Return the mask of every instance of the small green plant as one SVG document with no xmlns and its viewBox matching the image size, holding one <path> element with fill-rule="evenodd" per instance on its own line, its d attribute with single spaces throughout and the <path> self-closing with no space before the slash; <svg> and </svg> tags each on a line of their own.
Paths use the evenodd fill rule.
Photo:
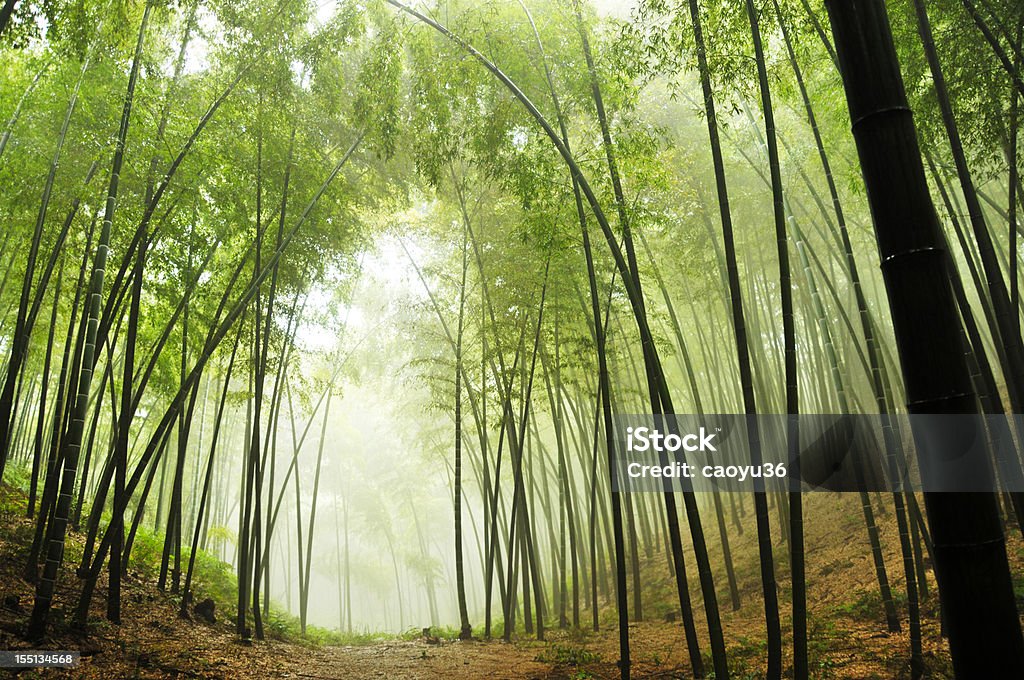
<svg viewBox="0 0 1024 680">
<path fill-rule="evenodd" d="M 1015 596 L 1018 602 L 1024 601 L 1024 574 L 1016 573 L 1012 573 L 1013 583 L 1013 587 Z"/>
<path fill-rule="evenodd" d="M 219 604 L 229 607 L 235 604 L 237 596 L 237 577 L 232 567 L 215 556 L 203 550 L 199 550 L 196 555 L 194 575 L 194 589 L 197 593 L 197 600 L 200 593 L 204 597 L 209 597 Z"/>
<path fill-rule="evenodd" d="M 134 539 L 130 556 L 130 569 L 146 577 L 152 577 L 158 573 L 163 545 L 163 535 L 157 536 L 152 530 L 140 525 Z"/>
<path fill-rule="evenodd" d="M 862 620 L 884 620 L 884 606 L 880 593 L 876 590 L 859 591 L 857 598 L 851 602 L 845 603 L 836 607 L 836 612 L 849 617 Z M 906 605 L 906 594 L 898 590 L 894 590 L 892 594 L 895 607 L 899 610 Z"/>
<path fill-rule="evenodd" d="M 741 636 L 738 645 L 730 646 L 727 650 L 727 658 L 729 677 L 735 680 L 760 680 L 764 673 L 756 669 L 757 663 L 767 655 L 767 640 L 751 640 Z M 708 680 L 712 680 L 717 677 L 714 672 L 713 657 L 708 653 L 704 653 L 703 658 Z"/>
<path fill-rule="evenodd" d="M 10 486 L 25 494 L 29 492 L 31 481 L 31 465 L 29 460 L 11 460 L 4 472 L 4 482 Z"/>
<path fill-rule="evenodd" d="M 537 660 L 543 662 L 577 666 L 590 663 L 595 663 L 600 662 L 600 655 L 581 647 L 554 643 L 536 657 Z"/>
</svg>

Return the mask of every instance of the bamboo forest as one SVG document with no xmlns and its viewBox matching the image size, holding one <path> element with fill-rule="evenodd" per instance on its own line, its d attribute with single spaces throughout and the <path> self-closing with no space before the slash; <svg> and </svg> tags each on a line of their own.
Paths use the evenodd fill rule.
<svg viewBox="0 0 1024 680">
<path fill-rule="evenodd" d="M 1018 0 L 0 0 L 0 672 L 26 678 L 417 678 L 1024 679 L 1024 346 L 1020 265 L 1024 247 L 1024 5 Z"/>
</svg>

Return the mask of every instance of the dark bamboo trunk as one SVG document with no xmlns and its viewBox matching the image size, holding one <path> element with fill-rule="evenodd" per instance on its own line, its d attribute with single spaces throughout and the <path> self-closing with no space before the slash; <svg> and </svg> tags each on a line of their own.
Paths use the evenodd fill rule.
<svg viewBox="0 0 1024 680">
<path fill-rule="evenodd" d="M 242 334 L 240 326 L 226 367 L 220 399 L 214 421 L 210 447 L 210 451 L 198 508 L 196 514 L 196 521 L 181 599 L 180 613 L 183 617 L 187 616 L 187 608 L 193 599 L 191 586 L 195 562 L 199 549 L 200 530 L 204 524 L 209 498 L 214 467 L 223 417 L 239 342 Z"/>
<path fill-rule="evenodd" d="M 874 223 L 911 413 L 979 413 L 961 342 L 961 327 L 948 279 L 947 258 L 923 168 L 914 124 L 907 100 L 883 0 L 826 1 L 829 12 L 857 146 Z M 936 570 L 956 677 L 1014 677 L 1024 675 L 1024 648 L 995 495 L 993 493 L 925 493 L 925 502 L 932 534 Z M 921 450 L 922 468 L 927 484 L 929 450 Z"/>
<path fill-rule="evenodd" d="M 52 522 L 51 538 L 47 546 L 47 558 L 43 573 L 36 590 L 36 597 L 27 633 L 29 638 L 40 639 L 45 633 L 59 569 L 63 559 L 65 533 L 71 509 L 79 453 L 90 394 L 97 329 L 100 313 L 100 302 L 113 221 L 116 209 L 120 176 L 138 76 L 141 65 L 142 52 L 146 29 L 152 6 L 147 3 L 140 25 L 116 142 L 100 237 L 98 242 L 90 284 L 86 315 L 88 319 L 80 374 L 71 378 L 78 388 L 74 403 L 74 413 L 67 438 L 60 489 Z"/>
<path fill-rule="evenodd" d="M 702 85 L 703 101 L 712 152 L 725 253 L 726 275 L 729 293 L 731 314 L 744 409 L 748 415 L 755 415 L 757 411 L 754 394 L 752 370 L 735 249 L 732 220 L 714 97 L 702 29 L 699 6 L 696 0 L 689 0 L 690 17 L 697 48 L 698 68 Z M 776 674 L 781 672 L 781 625 L 779 620 L 777 590 L 774 573 L 774 563 L 767 500 L 762 479 L 756 481 L 754 501 L 765 612 L 768 637 L 769 669 Z M 748 431 L 752 465 L 761 464 L 760 438 L 755 421 L 751 421 Z M 719 669 L 716 664 L 716 675 L 727 676 L 727 668 Z"/>
<path fill-rule="evenodd" d="M 454 459 L 454 526 L 457 596 L 460 621 L 459 639 L 466 640 L 472 638 L 472 627 L 469 620 L 465 583 L 462 528 L 462 383 L 463 361 L 463 342 L 467 271 L 468 267 L 468 229 L 464 224 L 463 234 L 461 279 L 459 297 L 459 312 L 456 337 L 455 368 L 455 403 L 454 416 L 455 422 Z"/>
<path fill-rule="evenodd" d="M 755 53 L 761 102 L 765 125 L 778 261 L 783 335 L 785 397 L 787 418 L 786 438 L 789 461 L 797 460 L 799 451 L 799 432 L 795 415 L 799 413 L 799 405 L 795 325 L 784 197 L 773 107 L 757 11 L 752 0 L 747 0 L 746 5 Z M 807 676 L 805 584 L 793 579 L 794 670 L 798 678 Z M 768 639 L 768 678 L 782 678 L 782 643 L 777 601 L 771 602 L 766 591 L 765 607 Z M 789 495 L 791 522 L 781 524 L 791 530 L 789 538 L 792 571 L 802 575 L 804 571 L 803 546 L 802 501 L 798 491 Z M 762 557 L 762 582 L 774 584 L 774 574 L 766 574 L 764 570 L 773 566 Z"/>
<path fill-rule="evenodd" d="M 9 23 L 15 9 L 18 0 L 6 0 L 0 10 L 0 34 L 1 36 Z"/>
</svg>

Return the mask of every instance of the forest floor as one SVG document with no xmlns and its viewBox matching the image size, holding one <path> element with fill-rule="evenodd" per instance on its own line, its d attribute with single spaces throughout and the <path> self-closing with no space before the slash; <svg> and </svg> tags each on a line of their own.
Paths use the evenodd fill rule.
<svg viewBox="0 0 1024 680">
<path fill-rule="evenodd" d="M 31 605 L 34 588 L 21 577 L 25 548 L 31 541 L 33 524 L 14 510 L 20 505 L 9 487 L 0 488 L 0 649 L 79 650 L 83 661 L 73 670 L 22 671 L 18 677 L 131 678 L 451 678 L 457 680 L 492 678 L 552 680 L 617 677 L 618 638 L 611 606 L 601 612 L 602 632 L 548 629 L 545 642 L 519 635 L 513 642 L 384 637 L 353 645 L 335 646 L 275 639 L 249 646 L 238 643 L 231 623 L 218 611 L 216 624 L 180 619 L 177 599 L 157 589 L 154 577 L 135 574 L 124 584 L 123 624 L 117 627 L 104 621 L 104 582 L 98 590 L 87 634 L 63 622 L 73 609 L 79 583 L 70 571 L 61 579 L 54 605 L 50 638 L 32 645 L 21 638 Z M 902 633 L 887 633 L 858 497 L 821 494 L 805 496 L 811 676 L 815 678 L 909 678 L 909 643 L 895 520 L 891 511 L 878 519 L 886 563 L 903 623 Z M 644 561 L 644 621 L 630 624 L 634 678 L 692 678 L 681 623 L 670 621 L 675 597 L 664 555 L 656 553 Z M 765 662 L 764 622 L 752 515 L 748 511 L 744 532 L 732 544 L 742 603 L 740 610 L 730 611 L 725 572 L 715 573 L 733 678 L 763 678 Z M 935 584 L 929 580 L 930 597 L 923 605 L 923 646 L 928 678 L 952 678 L 947 649 L 939 634 Z M 787 551 L 776 541 L 776 559 L 786 652 L 790 649 Z M 1024 590 L 1024 546 L 1018 530 L 1010 528 L 1009 552 L 1019 594 Z M 81 554 L 82 536 L 70 533 L 65 565 Z M 706 630 L 697 583 L 691 586 L 698 631 Z M 721 565 L 721 547 L 711 544 L 711 563 Z M 692 582 L 696 572 L 691 551 L 687 559 Z M 701 644 L 710 670 L 706 633 Z M 580 615 L 584 626 L 591 620 L 589 611 Z M 791 659 L 784 660 L 791 678 Z"/>
</svg>

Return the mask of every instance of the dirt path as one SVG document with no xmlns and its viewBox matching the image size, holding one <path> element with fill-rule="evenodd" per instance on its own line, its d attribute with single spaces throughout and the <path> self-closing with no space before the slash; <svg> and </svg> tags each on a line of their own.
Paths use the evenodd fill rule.
<svg viewBox="0 0 1024 680">
<path fill-rule="evenodd" d="M 18 674 L 25 678 L 219 678 L 408 679 L 449 678 L 456 680 L 480 679 L 572 678 L 577 670 L 570 664 L 559 664 L 547 644 L 530 641 L 508 644 L 498 641 L 455 641 L 420 638 L 415 640 L 387 639 L 364 645 L 319 647 L 278 640 L 269 640 L 249 645 L 239 643 L 231 625 L 223 622 L 212 624 L 181 620 L 171 599 L 145 584 L 132 584 L 121 627 L 101 622 L 93 625 L 88 636 L 57 624 L 53 637 L 36 644 L 26 643 L 20 635 L 32 594 L 12 591 L 12 585 L 25 583 L 19 580 L 0 584 L 7 606 L 0 606 L 0 650 L 79 650 L 83 658 L 78 667 L 68 670 L 23 671 Z M 60 603 L 54 611 L 60 620 L 65 608 Z M 18 609 L 11 608 L 11 597 L 18 597 Z"/>
<path fill-rule="evenodd" d="M 84 653 L 80 665 L 70 670 L 24 671 L 21 677 L 94 679 L 99 678 L 307 678 L 320 680 L 405 679 L 432 679 L 473 680 L 485 678 L 516 680 L 527 679 L 548 680 L 582 677 L 617 677 L 614 666 L 604 669 L 599 661 L 589 664 L 586 675 L 580 675 L 576 664 L 542 660 L 547 652 L 531 643 L 509 644 L 497 641 L 446 641 L 439 644 L 398 640 L 355 646 L 316 648 L 278 641 L 269 641 L 250 647 L 234 643 L 231 634 L 217 630 L 194 628 L 185 635 L 169 633 L 135 635 L 131 642 L 119 635 L 113 639 L 95 634 L 87 643 L 76 645 Z"/>
<path fill-rule="evenodd" d="M 550 664 L 536 661 L 529 650 L 498 642 L 455 642 L 438 645 L 429 645 L 423 642 L 407 642 L 402 641 L 361 647 L 327 648 L 309 651 L 305 656 L 289 658 L 289 650 L 282 650 L 274 656 L 281 662 L 276 677 L 333 678 L 404 678 L 415 679 L 442 678 L 463 679 L 488 678 L 503 679 L 572 677 L 558 673 Z"/>
<path fill-rule="evenodd" d="M 225 678 L 404 679 L 451 678 L 455 680 L 477 679 L 570 678 L 575 672 L 572 668 L 558 669 L 559 664 L 537 660 L 545 655 L 545 647 L 532 642 L 508 644 L 498 641 L 466 641 L 388 640 L 365 645 L 336 647 L 314 647 L 272 639 L 249 646 L 238 643 L 229 626 L 197 624 L 179 620 L 167 604 L 154 602 L 138 611 L 129 612 L 122 627 L 98 626 L 87 639 L 68 632 L 31 646 L 18 638 L 6 611 L 0 635 L 0 649 L 78 649 L 82 655 L 81 665 L 71 670 L 23 671 L 20 677 L 105 678 Z"/>
</svg>

